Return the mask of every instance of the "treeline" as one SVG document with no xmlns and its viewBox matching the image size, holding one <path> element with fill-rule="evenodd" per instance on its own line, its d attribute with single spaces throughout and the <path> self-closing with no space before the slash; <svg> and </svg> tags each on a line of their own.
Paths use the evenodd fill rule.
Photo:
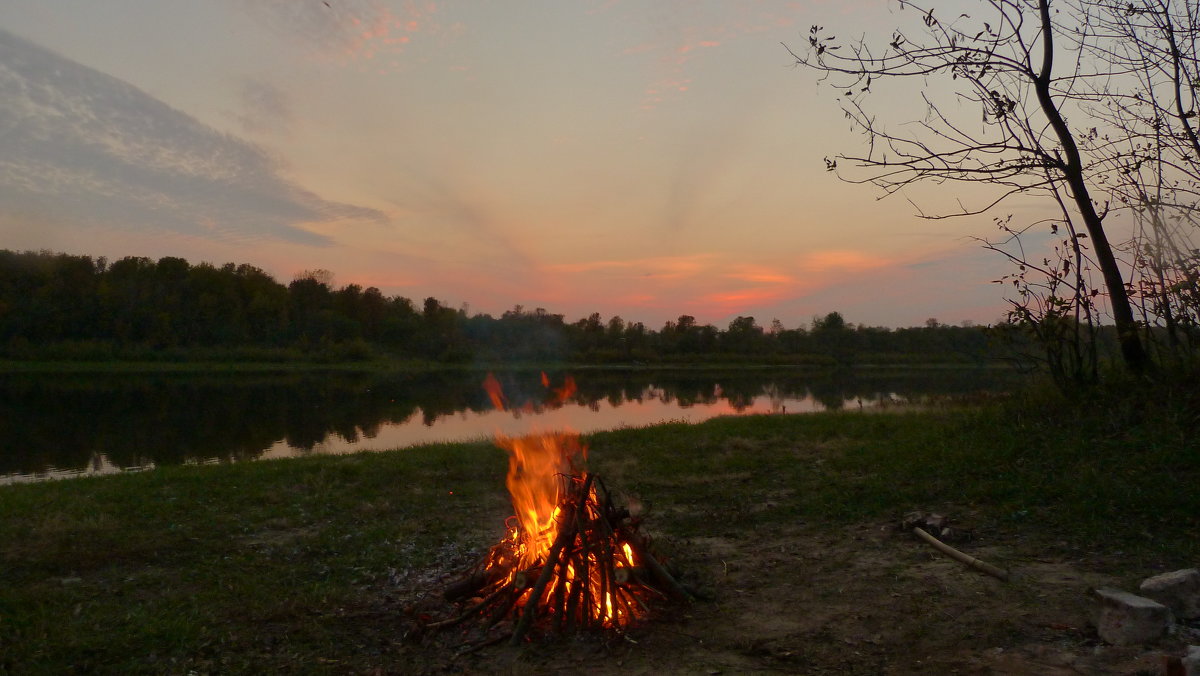
<svg viewBox="0 0 1200 676">
<path fill-rule="evenodd" d="M 0 356 L 11 359 L 183 359 L 206 358 L 258 360 L 290 359 L 355 360 L 382 357 L 456 363 L 475 361 L 568 361 L 589 363 L 738 362 L 838 364 L 867 363 L 978 362 L 999 354 L 988 328 L 944 325 L 930 319 L 923 327 L 894 329 L 850 324 L 836 311 L 815 319 L 806 327 L 786 328 L 777 319 L 762 327 L 754 317 L 738 317 L 722 330 L 685 314 L 657 329 L 596 313 L 574 322 L 540 308 L 529 311 L 519 305 L 497 317 L 449 307 L 432 297 L 420 303 L 354 284 L 334 288 L 331 274 L 321 270 L 302 273 L 285 286 L 254 265 L 193 265 L 181 258 L 126 257 L 116 261 L 61 253 L 0 251 Z"/>
</svg>

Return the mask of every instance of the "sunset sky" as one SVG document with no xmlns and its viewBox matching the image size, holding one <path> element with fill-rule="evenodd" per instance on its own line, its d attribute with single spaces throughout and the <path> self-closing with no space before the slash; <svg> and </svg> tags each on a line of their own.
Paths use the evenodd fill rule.
<svg viewBox="0 0 1200 676">
<path fill-rule="evenodd" d="M 944 322 L 994 323 L 1004 314 L 1003 262 L 971 238 L 995 233 L 991 218 L 923 221 L 903 195 L 880 201 L 874 188 L 843 183 L 824 169 L 823 157 L 861 147 L 838 108 L 837 93 L 797 67 L 781 43 L 801 47 L 811 24 L 841 27 L 845 34 L 886 29 L 898 19 L 882 0 L 719 1 L 321 0 L 6 0 L 0 4 L 0 248 L 108 256 L 179 256 L 192 261 L 251 263 L 286 283 L 304 269 L 329 268 L 337 285 L 355 283 L 420 300 L 431 295 L 452 306 L 496 315 L 518 304 L 579 318 L 595 311 L 657 326 L 683 313 L 722 327 L 738 314 L 795 327 L 834 309 L 854 323 L 909 327 L 934 316 Z"/>
</svg>

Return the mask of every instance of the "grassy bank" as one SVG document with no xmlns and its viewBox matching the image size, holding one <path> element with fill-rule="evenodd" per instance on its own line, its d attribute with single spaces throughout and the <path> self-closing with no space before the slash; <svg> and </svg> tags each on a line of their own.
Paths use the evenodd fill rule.
<svg viewBox="0 0 1200 676">
<path fill-rule="evenodd" d="M 390 372 L 430 372 L 462 369 L 462 367 L 437 364 L 432 362 L 376 360 L 319 362 L 315 361 L 265 361 L 205 360 L 200 359 L 189 361 L 64 361 L 32 360 L 0 360 L 0 373 L 67 374 L 152 374 L 165 373 L 196 374 L 219 373 L 239 374 L 328 372 L 383 373 Z"/>
<path fill-rule="evenodd" d="M 218 373 L 241 374 L 327 372 L 396 373 L 519 371 L 568 371 L 575 373 L 598 371 L 725 373 L 732 371 L 793 371 L 810 373 L 839 371 L 848 372 L 909 371 L 960 371 L 969 370 L 1016 371 L 1011 363 L 998 360 L 974 363 L 906 361 L 902 360 L 862 362 L 850 365 L 839 365 L 823 362 L 788 361 L 777 363 L 743 362 L 664 361 L 649 363 L 496 362 L 442 363 L 431 361 L 378 359 L 355 361 L 274 361 L 198 360 L 184 361 L 65 361 L 0 359 L 0 373 L 65 374 L 153 374 L 164 373 L 197 374 Z"/>
<path fill-rule="evenodd" d="M 163 469 L 141 474 L 4 487 L 0 497 L 0 673 L 347 673 L 408 670 L 412 657 L 402 640 L 407 621 L 400 611 L 379 613 L 380 600 L 402 589 L 427 587 L 499 537 L 508 508 L 503 482 L 505 456 L 489 444 L 456 444 L 376 454 Z M 1057 401 L 1013 402 L 921 411 L 727 418 L 696 425 L 675 424 L 591 435 L 591 465 L 609 484 L 649 505 L 648 527 L 686 569 L 690 539 L 769 537 L 774 530 L 802 521 L 829 532 L 868 520 L 892 520 L 913 509 L 933 509 L 968 518 L 982 533 L 1048 556 L 1093 556 L 1118 569 L 1194 566 L 1200 558 L 1200 464 L 1195 399 L 1182 396 L 1151 404 L 1127 397 L 1088 405 Z"/>
</svg>

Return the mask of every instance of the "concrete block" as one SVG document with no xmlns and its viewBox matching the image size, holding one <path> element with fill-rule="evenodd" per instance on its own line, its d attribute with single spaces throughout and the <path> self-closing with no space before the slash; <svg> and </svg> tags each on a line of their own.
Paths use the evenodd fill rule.
<svg viewBox="0 0 1200 676">
<path fill-rule="evenodd" d="M 1200 676 L 1200 646 L 1189 646 L 1187 654 L 1181 661 L 1183 670 L 1185 676 Z"/>
<path fill-rule="evenodd" d="M 1102 640 L 1115 645 L 1132 645 L 1150 643 L 1162 637 L 1174 622 L 1171 612 L 1166 606 L 1150 599 L 1114 589 L 1100 588 L 1092 591 L 1092 620 Z"/>
</svg>

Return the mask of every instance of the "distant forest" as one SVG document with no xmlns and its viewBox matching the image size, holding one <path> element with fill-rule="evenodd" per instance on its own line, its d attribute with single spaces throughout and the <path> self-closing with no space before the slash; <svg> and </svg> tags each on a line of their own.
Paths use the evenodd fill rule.
<svg viewBox="0 0 1200 676">
<path fill-rule="evenodd" d="M 420 302 L 352 284 L 334 288 L 331 274 L 321 270 L 302 273 L 285 286 L 256 266 L 192 264 L 181 258 L 126 257 L 114 262 L 82 255 L 0 250 L 0 357 L 19 360 L 204 359 L 271 361 L 280 360 L 348 361 L 381 358 L 442 362 L 704 363 L 850 364 L 976 363 L 996 358 L 1009 350 L 997 344 L 995 328 L 944 325 L 931 319 L 922 327 L 892 329 L 847 323 L 838 311 L 815 317 L 807 327 L 786 328 L 777 319 L 762 327 L 753 316 L 739 316 L 722 329 L 684 314 L 656 329 L 615 316 L 605 320 L 598 312 L 573 322 L 542 308 L 515 307 L 497 317 L 449 307 L 432 297 Z"/>
</svg>

